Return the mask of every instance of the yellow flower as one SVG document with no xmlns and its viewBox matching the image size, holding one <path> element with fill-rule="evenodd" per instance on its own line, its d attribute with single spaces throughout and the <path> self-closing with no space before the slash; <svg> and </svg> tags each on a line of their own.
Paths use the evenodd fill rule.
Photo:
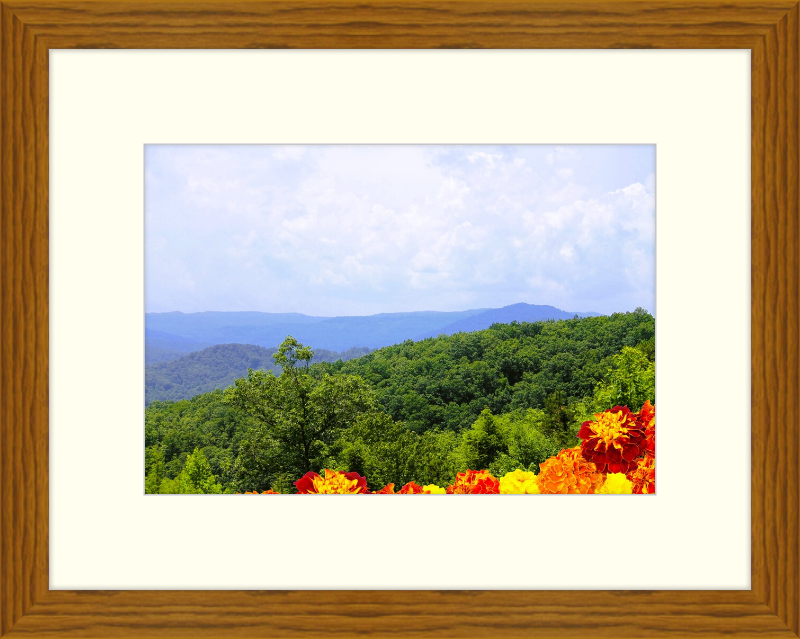
<svg viewBox="0 0 800 639">
<path fill-rule="evenodd" d="M 626 477 L 624 473 L 608 473 L 604 485 L 596 492 L 599 494 L 632 494 L 633 483 Z"/>
<path fill-rule="evenodd" d="M 445 489 L 434 484 L 428 485 L 423 485 L 423 494 L 447 494 Z"/>
<path fill-rule="evenodd" d="M 508 473 L 500 479 L 500 494 L 539 494 L 540 492 L 535 473 L 518 469 Z"/>
<path fill-rule="evenodd" d="M 368 493 L 366 479 L 354 472 L 347 473 L 326 469 L 324 478 L 315 472 L 309 472 L 294 483 L 298 490 L 298 494 L 351 494 Z"/>
</svg>

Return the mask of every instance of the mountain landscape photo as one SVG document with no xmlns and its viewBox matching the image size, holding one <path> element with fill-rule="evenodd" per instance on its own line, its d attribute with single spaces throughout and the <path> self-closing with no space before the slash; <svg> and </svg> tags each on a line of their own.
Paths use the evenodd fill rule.
<svg viewBox="0 0 800 639">
<path fill-rule="evenodd" d="M 285 337 L 290 335 L 315 349 L 312 363 L 344 361 L 366 354 L 372 350 L 406 341 L 485 329 L 499 323 L 543 321 L 595 316 L 600 314 L 568 312 L 550 306 L 519 303 L 498 309 L 478 309 L 459 312 L 430 312 L 390 313 L 364 317 L 309 317 L 301 314 L 237 313 L 150 313 L 145 315 L 145 401 L 189 399 L 197 394 L 227 387 L 252 368 L 281 372 L 272 357 Z"/>
<path fill-rule="evenodd" d="M 144 493 L 162 494 L 654 494 L 655 490 L 655 147 L 651 145 L 147 145 L 145 151 Z"/>
</svg>

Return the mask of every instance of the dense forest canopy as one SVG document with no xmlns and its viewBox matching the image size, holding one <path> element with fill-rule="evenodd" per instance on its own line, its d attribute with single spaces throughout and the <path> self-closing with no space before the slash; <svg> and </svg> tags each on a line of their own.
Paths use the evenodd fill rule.
<svg viewBox="0 0 800 639">
<path fill-rule="evenodd" d="M 543 408 L 547 397 L 556 392 L 563 393 L 567 401 L 575 401 L 591 394 L 595 385 L 610 366 L 612 356 L 626 346 L 634 346 L 655 338 L 654 318 L 643 312 L 549 322 L 497 324 L 486 330 L 399 344 L 348 362 L 321 366 L 318 370 L 358 376 L 372 383 L 384 412 L 418 433 L 437 427 L 457 431 L 469 426 L 486 407 L 496 414 L 531 408 Z"/>
<path fill-rule="evenodd" d="M 273 489 L 279 492 L 295 492 L 292 482 L 307 472 L 327 468 L 357 472 L 367 477 L 372 489 L 391 482 L 443 483 L 464 468 L 484 468 L 498 474 L 519 468 L 538 471 L 538 465 L 565 446 L 574 446 L 580 423 L 594 413 L 618 404 L 637 411 L 646 400 L 654 401 L 655 320 L 643 309 L 631 313 L 531 323 L 494 324 L 489 329 L 398 344 L 352 360 L 311 364 L 312 350 L 288 337 L 273 355 L 281 374 L 268 370 L 253 370 L 226 389 L 175 402 L 153 401 L 146 409 L 146 492 L 238 492 Z"/>
</svg>

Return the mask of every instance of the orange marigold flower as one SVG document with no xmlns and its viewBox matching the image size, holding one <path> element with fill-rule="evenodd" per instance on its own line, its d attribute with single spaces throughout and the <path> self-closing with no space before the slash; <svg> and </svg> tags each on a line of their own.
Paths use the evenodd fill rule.
<svg viewBox="0 0 800 639">
<path fill-rule="evenodd" d="M 565 459 L 571 459 L 573 463 L 573 472 L 576 478 L 576 487 L 578 492 L 582 494 L 594 494 L 604 484 L 604 476 L 597 469 L 596 464 L 585 459 L 582 454 L 581 446 L 579 446 L 562 451 Z"/>
<path fill-rule="evenodd" d="M 577 481 L 573 471 L 573 465 L 571 461 L 563 458 L 560 454 L 552 457 L 540 464 L 540 472 L 537 478 L 537 483 L 542 494 L 570 494 L 579 492 L 576 487 Z"/>
<path fill-rule="evenodd" d="M 395 494 L 394 487 L 394 483 L 389 483 L 381 489 L 375 492 L 374 494 Z"/>
<path fill-rule="evenodd" d="M 633 494 L 651 494 L 655 493 L 655 458 L 647 456 L 641 459 L 636 460 L 638 465 L 635 469 L 627 473 L 627 478 L 632 482 L 633 486 L 632 490 Z"/>
<path fill-rule="evenodd" d="M 425 491 L 423 487 L 419 485 L 412 481 L 406 484 L 400 489 L 399 494 L 423 494 Z"/>
<path fill-rule="evenodd" d="M 299 494 L 359 494 L 368 492 L 366 479 L 354 472 L 346 473 L 328 469 L 324 469 L 325 477 L 310 471 L 294 483 Z"/>
<path fill-rule="evenodd" d="M 555 456 L 540 464 L 540 472 L 537 481 L 541 494 L 594 494 L 603 484 L 604 479 L 602 474 L 598 472 L 595 464 L 586 460 L 582 455 L 581 446 L 562 450 Z"/>
<path fill-rule="evenodd" d="M 627 407 L 617 406 L 611 409 L 595 415 L 595 420 L 584 422 L 577 436 L 584 441 L 580 444 L 583 458 L 595 464 L 599 472 L 606 473 L 628 472 L 636 467 L 634 460 L 644 452 L 645 427 L 638 423 L 635 415 Z"/>
<path fill-rule="evenodd" d="M 654 407 L 648 399 L 640 410 L 636 417 L 637 421 L 645 430 L 644 452 L 646 456 L 655 457 L 655 412 Z"/>
<path fill-rule="evenodd" d="M 277 492 L 270 489 L 271 490 L 261 491 L 263 492 L 259 493 L 256 491 L 247 491 L 244 493 L 236 493 L 239 494 L 254 494 L 252 495 L 261 494 L 281 494 Z"/>
<path fill-rule="evenodd" d="M 467 471 L 458 473 L 454 484 L 449 485 L 446 490 L 447 494 L 499 494 L 499 481 L 486 470 L 481 470 L 477 471 L 468 469 Z"/>
</svg>

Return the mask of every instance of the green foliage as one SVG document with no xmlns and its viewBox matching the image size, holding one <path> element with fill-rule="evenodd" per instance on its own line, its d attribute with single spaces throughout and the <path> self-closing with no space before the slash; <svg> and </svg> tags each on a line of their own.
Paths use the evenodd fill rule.
<svg viewBox="0 0 800 639">
<path fill-rule="evenodd" d="M 374 488 L 380 488 L 389 483 L 395 483 L 399 486 L 416 478 L 415 453 L 418 436 L 382 413 L 372 412 L 360 415 L 350 428 L 343 432 L 333 448 L 334 455 L 331 467 L 338 470 L 356 472 L 368 478 L 370 485 Z"/>
<path fill-rule="evenodd" d="M 157 446 L 150 446 L 145 449 L 145 494 L 154 494 L 159 492 L 161 483 L 165 478 L 165 465 L 163 451 Z"/>
<path fill-rule="evenodd" d="M 562 447 L 561 443 L 547 437 L 542 431 L 546 416 L 543 411 L 533 409 L 496 416 L 486 409 L 470 428 L 462 433 L 456 455 L 456 466 L 460 469 L 487 469 L 498 477 L 517 468 L 538 472 L 539 464 L 558 452 Z M 569 443 L 570 447 L 576 444 L 576 440 Z"/>
<path fill-rule="evenodd" d="M 651 362 L 655 362 L 655 337 L 648 339 L 641 342 L 636 345 L 636 348 L 646 355 L 647 359 Z"/>
<path fill-rule="evenodd" d="M 459 436 L 452 431 L 429 430 L 418 436 L 414 453 L 414 460 L 415 470 L 413 480 L 421 485 L 434 484 L 444 487 L 453 481 L 457 472 L 464 469 L 458 467 L 458 460 L 456 452 L 459 440 Z"/>
<path fill-rule="evenodd" d="M 159 492 L 163 479 L 175 480 L 183 469 L 190 454 L 197 448 L 204 452 L 213 473 L 217 475 L 224 488 L 234 490 L 236 486 L 233 464 L 243 437 L 255 424 L 255 420 L 245 413 L 223 403 L 221 390 L 178 402 L 154 402 L 145 409 L 145 458 L 146 492 Z"/>
<path fill-rule="evenodd" d="M 159 493 L 164 494 L 219 494 L 223 492 L 223 487 L 217 481 L 205 456 L 201 450 L 196 449 L 187 458 L 184 467 L 175 479 L 165 479 L 161 481 Z"/>
<path fill-rule="evenodd" d="M 553 322 L 497 324 L 486 330 L 398 344 L 350 361 L 314 363 L 314 352 L 289 336 L 273 354 L 279 375 L 270 370 L 251 370 L 225 391 L 219 390 L 176 402 L 153 401 L 145 410 L 145 491 L 182 493 L 263 491 L 294 492 L 293 482 L 309 470 L 319 472 L 326 468 L 357 472 L 366 477 L 372 490 L 392 482 L 398 487 L 409 481 L 447 486 L 459 470 L 485 468 L 498 477 L 517 468 L 539 471 L 539 464 L 563 448 L 576 445 L 578 427 L 594 413 L 620 403 L 638 411 L 645 399 L 654 400 L 654 320 L 648 313 L 640 312 Z"/>
<path fill-rule="evenodd" d="M 626 406 L 633 411 L 638 411 L 646 400 L 655 401 L 655 363 L 649 360 L 646 354 L 637 348 L 624 347 L 621 352 L 613 356 L 612 365 L 598 385 L 594 394 L 594 400 L 595 410 L 600 411 L 618 405 Z"/>
<path fill-rule="evenodd" d="M 575 411 L 568 406 L 566 394 L 561 391 L 556 391 L 545 399 L 542 423 L 540 429 L 542 433 L 563 447 L 574 447 L 579 426 L 576 421 Z"/>
<path fill-rule="evenodd" d="M 575 446 L 579 441 L 575 438 L 566 442 L 550 439 L 543 431 L 545 416 L 543 411 L 535 409 L 529 409 L 522 414 L 515 414 L 510 423 L 506 433 L 506 439 L 508 447 L 507 455 L 511 464 L 503 469 L 498 469 L 500 475 L 518 468 L 525 469 L 538 473 L 540 464 L 550 457 L 557 454 L 562 448 Z"/>
<path fill-rule="evenodd" d="M 271 369 L 274 365 L 272 356 L 277 349 L 266 349 L 259 346 L 238 344 L 215 345 L 202 350 L 186 354 L 176 359 L 150 364 L 145 368 L 145 404 L 158 400 L 178 400 L 193 397 L 199 394 L 217 389 L 223 389 L 232 384 L 235 379 L 245 374 L 249 368 L 258 369 Z"/>
<path fill-rule="evenodd" d="M 293 370 L 298 362 L 305 362 L 306 368 L 314 355 L 312 349 L 301 344 L 297 340 L 291 336 L 287 336 L 273 356 L 275 363 L 285 369 Z"/>
<path fill-rule="evenodd" d="M 493 416 L 489 409 L 484 409 L 471 428 L 464 431 L 461 438 L 461 456 L 462 464 L 465 468 L 476 469 L 488 468 L 499 455 L 507 451 L 505 432 L 508 428 L 507 419 Z"/>
<path fill-rule="evenodd" d="M 381 408 L 396 421 L 401 421 L 410 429 L 420 433 L 432 428 L 459 431 L 470 426 L 487 407 L 494 415 L 531 408 L 544 408 L 547 397 L 557 392 L 563 393 L 563 406 L 593 393 L 594 387 L 612 364 L 611 357 L 624 346 L 633 346 L 655 336 L 654 318 L 644 311 L 638 312 L 560 321 L 511 324 L 497 324 L 486 330 L 427 339 L 417 342 L 408 341 L 375 351 L 361 358 L 342 363 L 336 370 L 342 373 L 358 375 L 373 385 Z"/>
<path fill-rule="evenodd" d="M 312 350 L 288 336 L 275 355 L 276 362 L 282 366 L 282 373 L 278 378 L 270 371 L 249 371 L 248 376 L 235 382 L 234 386 L 225 391 L 225 402 L 255 417 L 259 425 L 244 436 L 241 453 L 235 464 L 240 486 L 248 490 L 261 490 L 277 483 L 286 484 L 282 478 L 288 476 L 296 479 L 311 470 L 317 471 L 324 465 L 328 450 L 344 429 L 352 425 L 359 415 L 377 412 L 377 404 L 373 392 L 367 383 L 357 376 L 323 374 L 320 378 L 308 374 L 308 363 L 313 356 Z M 303 368 L 297 367 L 298 362 L 304 364 Z"/>
</svg>

